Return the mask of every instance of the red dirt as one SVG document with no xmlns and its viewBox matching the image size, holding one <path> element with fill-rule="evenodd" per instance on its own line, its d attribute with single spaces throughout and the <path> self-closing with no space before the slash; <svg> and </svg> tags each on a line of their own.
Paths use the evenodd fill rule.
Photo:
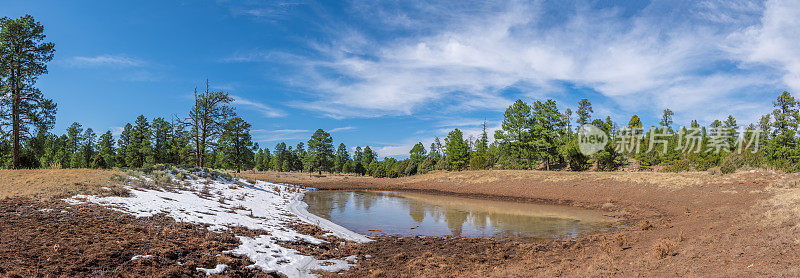
<svg viewBox="0 0 800 278">
<path fill-rule="evenodd" d="M 250 264 L 249 260 L 222 255 L 222 251 L 231 250 L 240 243 L 231 233 L 212 233 L 205 228 L 191 224 L 179 223 L 165 217 L 138 218 L 93 205 L 70 206 L 60 200 L 42 201 L 21 197 L 0 199 L 0 232 L 0 276 L 17 277 L 143 277 L 205 277 L 204 273 L 197 271 L 197 267 L 212 268 L 219 263 L 230 265 L 225 274 L 231 277 L 267 277 L 268 275 L 258 270 L 253 270 L 243 267 Z M 152 257 L 131 260 L 134 255 L 152 255 Z"/>
<path fill-rule="evenodd" d="M 314 177 L 299 173 L 243 173 L 244 177 L 328 189 L 412 190 L 498 199 L 565 204 L 602 210 L 621 218 L 628 227 L 615 232 L 588 236 L 575 240 L 555 240 L 543 243 L 485 239 L 406 238 L 384 237 L 372 243 L 350 246 L 350 252 L 373 255 L 343 275 L 352 277 L 375 276 L 400 277 L 404 276 L 427 277 L 469 276 L 473 277 L 588 276 L 672 276 L 679 275 L 702 276 L 800 276 L 800 266 L 795 262 L 800 256 L 800 239 L 797 232 L 799 215 L 795 214 L 800 192 L 795 186 L 798 176 L 758 170 L 722 176 L 705 173 L 572 173 L 521 171 L 471 171 L 456 173 L 440 173 L 396 179 L 378 179 L 366 177 L 342 176 Z M 793 194 L 790 198 L 776 199 L 777 194 Z"/>
<path fill-rule="evenodd" d="M 367 244 L 348 243 L 332 238 L 325 244 L 282 243 L 302 252 L 323 259 L 357 255 L 358 263 L 351 270 L 341 273 L 320 273 L 324 276 L 366 277 L 502 277 L 571 276 L 800 276 L 800 266 L 795 262 L 800 255 L 800 190 L 797 186 L 800 176 L 766 171 L 751 171 L 722 176 L 699 173 L 576 173 L 525 171 L 470 171 L 453 173 L 439 173 L 396 179 L 343 176 L 314 177 L 298 173 L 244 173 L 244 177 L 330 189 L 412 190 L 486 198 L 564 204 L 601 210 L 621 218 L 626 227 L 614 232 L 591 235 L 572 240 L 535 241 L 520 239 L 484 239 L 449 237 L 380 237 Z M 215 233 L 196 225 L 178 223 L 167 217 L 137 218 L 94 205 L 70 206 L 38 189 L 31 191 L 34 197 L 13 197 L 0 200 L 0 276 L 35 277 L 111 276 L 116 277 L 163 276 L 205 276 L 196 267 L 212 268 L 220 262 L 230 266 L 224 275 L 234 277 L 267 276 L 263 272 L 246 268 L 250 261 L 219 254 L 239 244 L 232 234 L 259 233 L 253 230 Z M 294 228 L 304 233 L 321 237 L 325 232 L 317 227 L 297 224 Z M 134 255 L 155 255 L 149 259 L 130 260 Z"/>
</svg>

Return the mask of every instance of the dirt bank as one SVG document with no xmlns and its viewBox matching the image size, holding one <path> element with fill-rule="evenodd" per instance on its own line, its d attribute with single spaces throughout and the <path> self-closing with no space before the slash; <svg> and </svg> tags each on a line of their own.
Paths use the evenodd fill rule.
<svg viewBox="0 0 800 278">
<path fill-rule="evenodd" d="M 584 276 L 627 275 L 699 275 L 722 276 L 747 275 L 800 275 L 800 267 L 794 262 L 800 254 L 798 231 L 800 191 L 797 187 L 799 175 L 757 170 L 722 176 L 705 173 L 594 173 L 515 171 L 472 171 L 453 173 L 438 173 L 395 179 L 332 175 L 321 177 L 300 173 L 241 173 L 244 177 L 328 189 L 414 190 L 481 197 L 564 204 L 603 210 L 609 214 L 623 218 L 628 227 L 613 233 L 588 236 L 574 241 L 554 241 L 545 243 L 443 238 L 403 238 L 387 237 L 368 244 L 352 246 L 354 251 L 375 256 L 359 263 L 357 267 L 344 275 L 417 276 L 516 276 L 549 275 Z"/>
<path fill-rule="evenodd" d="M 291 248 L 319 259 L 338 258 L 357 254 L 358 265 L 343 273 L 320 273 L 325 276 L 366 277 L 454 277 L 607 276 L 743 276 L 799 276 L 800 268 L 795 262 L 800 254 L 800 200 L 799 175 L 764 171 L 748 171 L 719 177 L 705 173 L 581 173 L 514 171 L 469 171 L 454 173 L 439 173 L 396 179 L 330 175 L 322 178 L 300 173 L 241 173 L 244 177 L 329 189 L 413 190 L 487 198 L 565 204 L 596 209 L 624 219 L 625 228 L 612 233 L 585 236 L 578 239 L 537 242 L 514 239 L 483 239 L 448 237 L 381 237 L 370 243 L 355 244 L 333 239 L 320 246 L 287 241 Z M 241 277 L 262 276 L 263 272 L 244 268 L 252 261 L 218 254 L 237 246 L 232 234 L 251 233 L 256 231 L 239 230 L 228 233 L 213 233 L 198 225 L 182 224 L 162 216 L 138 218 L 94 205 L 69 205 L 59 199 L 78 193 L 124 195 L 125 191 L 113 182 L 114 171 L 72 170 L 0 171 L 0 276 L 204 276 L 196 267 L 211 268 L 220 263 L 228 264 L 225 276 Z M 313 226 L 299 224 L 294 230 L 321 237 L 326 233 Z M 153 255 L 132 260 L 136 255 Z"/>
</svg>

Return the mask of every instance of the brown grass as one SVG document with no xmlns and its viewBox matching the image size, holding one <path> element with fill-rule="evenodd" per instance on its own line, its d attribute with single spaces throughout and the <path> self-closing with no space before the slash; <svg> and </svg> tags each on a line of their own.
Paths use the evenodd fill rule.
<svg viewBox="0 0 800 278">
<path fill-rule="evenodd" d="M 663 259 L 667 257 L 675 254 L 675 245 L 671 240 L 667 239 L 663 239 L 659 241 L 653 246 L 653 251 L 656 258 L 659 259 Z"/>
<path fill-rule="evenodd" d="M 41 199 L 61 198 L 79 194 L 108 195 L 120 195 L 125 194 L 125 190 L 115 182 L 111 182 L 110 178 L 119 172 L 108 170 L 73 169 L 41 169 L 37 170 L 0 170 L 0 199 L 10 197 L 31 197 Z"/>
</svg>

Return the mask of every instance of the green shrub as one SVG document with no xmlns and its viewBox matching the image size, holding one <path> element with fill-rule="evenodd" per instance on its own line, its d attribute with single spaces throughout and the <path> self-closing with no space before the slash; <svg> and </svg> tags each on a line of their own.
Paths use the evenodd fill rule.
<svg viewBox="0 0 800 278">
<path fill-rule="evenodd" d="M 671 162 L 671 163 L 664 165 L 666 166 L 663 171 L 668 172 L 682 172 L 689 171 L 691 170 L 690 161 L 687 159 L 679 159 L 681 160 L 676 160 Z"/>
<path fill-rule="evenodd" d="M 418 166 L 414 163 L 408 163 L 403 173 L 405 176 L 409 176 L 414 175 L 418 172 Z"/>
<path fill-rule="evenodd" d="M 432 171 L 436 169 L 435 168 L 437 161 L 434 157 L 426 157 L 419 166 L 417 172 L 420 174 L 424 174 Z"/>
<path fill-rule="evenodd" d="M 96 169 L 103 169 L 107 168 L 107 165 L 103 156 L 99 154 L 97 154 L 94 158 L 91 164 L 91 168 Z"/>
<path fill-rule="evenodd" d="M 724 174 L 729 174 L 734 172 L 739 169 L 745 165 L 745 160 L 741 154 L 731 154 L 725 158 L 722 162 L 720 166 L 720 171 Z"/>
<path fill-rule="evenodd" d="M 372 174 L 373 177 L 378 178 L 383 178 L 387 177 L 387 174 L 385 168 L 381 166 L 375 168 Z"/>
<path fill-rule="evenodd" d="M 473 170 L 481 170 L 488 169 L 490 165 L 490 163 L 488 159 L 484 156 L 475 156 L 471 158 L 470 163 L 470 169 Z"/>
</svg>

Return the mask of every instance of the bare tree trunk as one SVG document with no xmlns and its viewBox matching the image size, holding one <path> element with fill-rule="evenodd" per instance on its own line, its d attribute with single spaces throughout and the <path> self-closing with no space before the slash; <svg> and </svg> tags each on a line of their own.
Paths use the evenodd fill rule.
<svg viewBox="0 0 800 278">
<path fill-rule="evenodd" d="M 13 163 L 12 165 L 13 169 L 20 169 L 20 158 L 19 160 L 20 144 L 20 109 L 19 104 L 21 96 L 20 97 L 21 92 L 20 85 L 17 77 L 18 71 L 16 73 L 12 70 L 11 82 L 12 84 L 12 122 L 13 144 L 12 157 Z"/>
<path fill-rule="evenodd" d="M 13 93 L 12 99 L 13 105 L 12 103 L 13 139 L 13 149 L 12 153 L 13 159 L 13 169 L 20 169 L 20 161 L 19 157 L 20 147 L 20 133 L 19 98 L 18 93 Z"/>
</svg>

